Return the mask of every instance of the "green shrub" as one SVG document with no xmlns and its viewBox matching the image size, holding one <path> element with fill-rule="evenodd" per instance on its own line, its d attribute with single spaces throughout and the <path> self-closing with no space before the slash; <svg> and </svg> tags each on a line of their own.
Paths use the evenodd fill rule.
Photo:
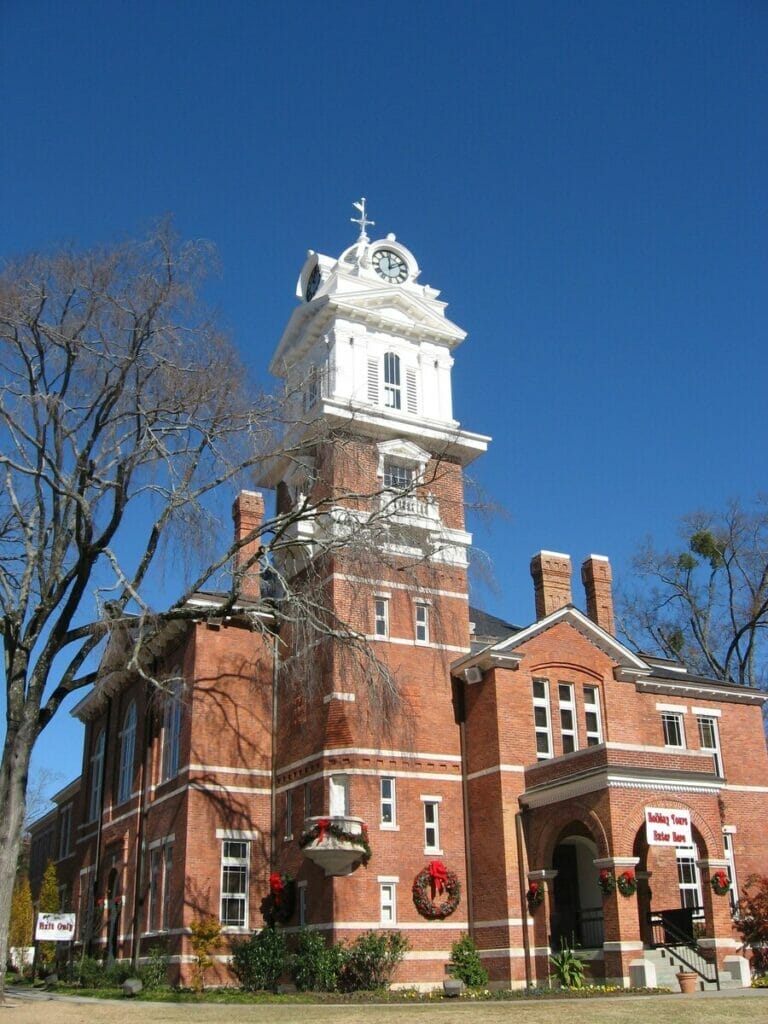
<svg viewBox="0 0 768 1024">
<path fill-rule="evenodd" d="M 105 969 L 104 976 L 106 983 L 108 987 L 120 987 L 127 978 L 135 976 L 130 961 L 127 962 L 115 962 Z"/>
<path fill-rule="evenodd" d="M 584 983 L 585 964 L 576 954 L 574 950 L 568 945 L 561 945 L 560 953 L 552 954 L 549 959 L 559 984 L 564 988 L 573 989 L 581 989 Z"/>
<path fill-rule="evenodd" d="M 106 971 L 101 961 L 89 956 L 83 956 L 76 966 L 76 974 L 78 982 L 81 987 L 90 989 L 104 987 L 106 980 Z"/>
<path fill-rule="evenodd" d="M 369 931 L 360 936 L 348 947 L 344 947 L 338 988 L 343 992 L 370 990 L 387 987 L 397 966 L 402 960 L 410 945 L 400 932 L 379 932 Z"/>
<path fill-rule="evenodd" d="M 472 988 L 485 987 L 488 983 L 488 974 L 483 966 L 475 942 L 466 934 L 454 943 L 451 950 L 451 956 L 448 966 L 449 972 L 452 977 L 462 980 L 467 986 Z"/>
<path fill-rule="evenodd" d="M 152 946 L 148 952 L 148 960 L 139 970 L 138 975 L 145 989 L 151 991 L 164 987 L 167 983 L 168 957 L 163 948 L 159 946 Z"/>
<path fill-rule="evenodd" d="M 287 951 L 285 939 L 280 931 L 270 928 L 266 928 L 256 933 L 248 939 L 236 944 L 233 948 L 232 968 L 245 991 L 266 991 L 277 992 L 279 981 L 287 962 Z"/>
<path fill-rule="evenodd" d="M 291 975 L 299 991 L 334 992 L 338 991 L 340 972 L 344 956 L 343 946 L 337 945 L 329 945 L 321 933 L 304 929 L 299 934 L 296 951 L 291 962 Z"/>
</svg>

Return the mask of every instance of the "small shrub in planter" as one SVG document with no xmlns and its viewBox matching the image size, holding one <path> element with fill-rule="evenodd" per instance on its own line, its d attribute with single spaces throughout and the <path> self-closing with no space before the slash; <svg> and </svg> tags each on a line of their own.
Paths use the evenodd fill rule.
<svg viewBox="0 0 768 1024">
<path fill-rule="evenodd" d="M 474 941 L 466 934 L 453 944 L 448 969 L 451 976 L 464 982 L 467 986 L 472 988 L 485 987 L 488 983 L 488 974 L 483 966 Z"/>
<path fill-rule="evenodd" d="M 279 983 L 287 961 L 287 950 L 285 938 L 281 932 L 272 928 L 265 928 L 233 946 L 232 968 L 245 991 L 264 991 L 277 992 Z"/>
<path fill-rule="evenodd" d="M 342 992 L 377 989 L 387 987 L 397 966 L 402 960 L 410 945 L 399 931 L 385 932 L 369 931 L 360 936 L 348 947 L 343 947 L 343 955 L 339 979 L 339 987 Z"/>
</svg>

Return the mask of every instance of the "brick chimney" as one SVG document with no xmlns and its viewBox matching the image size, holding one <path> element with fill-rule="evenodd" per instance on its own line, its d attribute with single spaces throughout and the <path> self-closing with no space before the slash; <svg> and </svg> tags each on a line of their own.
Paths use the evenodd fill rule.
<svg viewBox="0 0 768 1024">
<path fill-rule="evenodd" d="M 536 614 L 538 620 L 567 605 L 572 603 L 571 586 L 571 562 L 570 555 L 547 551 L 541 551 L 531 559 L 530 568 L 531 574 L 534 581 Z"/>
<path fill-rule="evenodd" d="M 590 618 L 609 634 L 614 635 L 615 629 L 612 593 L 612 575 L 609 560 L 606 556 L 592 554 L 583 563 L 581 573 L 586 595 L 587 613 Z"/>
<path fill-rule="evenodd" d="M 261 492 L 241 491 L 233 504 L 232 513 L 234 524 L 234 538 L 236 542 L 246 537 L 262 524 L 264 513 L 264 501 Z M 255 562 L 247 570 L 241 582 L 240 596 L 245 600 L 258 600 L 260 596 L 260 566 Z M 254 556 L 261 544 L 257 535 L 255 539 L 243 545 L 234 555 L 233 568 L 235 573 Z"/>
</svg>

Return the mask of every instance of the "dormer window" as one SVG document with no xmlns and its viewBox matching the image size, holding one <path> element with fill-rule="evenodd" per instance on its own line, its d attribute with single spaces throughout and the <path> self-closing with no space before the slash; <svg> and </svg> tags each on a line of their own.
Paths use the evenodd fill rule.
<svg viewBox="0 0 768 1024">
<path fill-rule="evenodd" d="M 385 404 L 386 408 L 401 409 L 400 359 L 399 356 L 392 352 L 387 352 L 384 357 L 384 382 Z"/>
</svg>

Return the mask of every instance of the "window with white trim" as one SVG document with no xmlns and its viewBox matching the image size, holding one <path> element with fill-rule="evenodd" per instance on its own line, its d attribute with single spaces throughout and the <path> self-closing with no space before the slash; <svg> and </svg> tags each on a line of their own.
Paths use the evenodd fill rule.
<svg viewBox="0 0 768 1024">
<path fill-rule="evenodd" d="M 429 644 L 429 606 L 423 603 L 416 603 L 414 607 L 415 627 L 415 642 L 418 644 Z"/>
<path fill-rule="evenodd" d="M 664 737 L 664 741 L 666 746 L 677 748 L 685 748 L 683 717 L 682 713 L 667 711 L 662 711 L 662 722 Z"/>
<path fill-rule="evenodd" d="M 380 924 L 385 927 L 395 925 L 397 920 L 396 913 L 396 883 L 392 881 L 379 882 L 380 894 Z"/>
<path fill-rule="evenodd" d="M 71 834 L 72 804 L 70 803 L 61 808 L 59 816 L 59 833 L 58 856 L 59 860 L 66 858 L 70 852 Z"/>
<path fill-rule="evenodd" d="M 700 749 L 704 752 L 711 753 L 716 775 L 720 777 L 724 777 L 723 765 L 716 717 L 710 716 L 697 716 L 697 722 L 700 745 Z"/>
<path fill-rule="evenodd" d="M 288 789 L 285 793 L 284 831 L 284 839 L 288 840 L 292 839 L 293 829 L 292 831 L 293 809 L 293 791 Z"/>
<path fill-rule="evenodd" d="M 382 828 L 396 828 L 396 783 L 394 777 L 382 777 L 380 780 L 380 823 Z"/>
<path fill-rule="evenodd" d="M 171 876 L 173 860 L 173 842 L 166 842 L 163 846 L 162 892 L 162 903 L 161 926 L 162 930 L 167 930 L 170 925 Z"/>
<path fill-rule="evenodd" d="M 697 862 L 698 858 L 698 852 L 695 846 L 676 848 L 678 880 L 681 907 L 694 909 L 694 918 L 700 918 L 704 916 L 700 874 Z"/>
<path fill-rule="evenodd" d="M 424 852 L 440 852 L 439 817 L 439 801 L 429 798 L 422 797 L 424 818 Z"/>
<path fill-rule="evenodd" d="M 350 812 L 349 781 L 349 776 L 345 774 L 335 774 L 330 776 L 329 781 L 329 813 L 331 817 L 341 817 L 348 816 Z"/>
<path fill-rule="evenodd" d="M 117 804 L 125 802 L 131 797 L 133 789 L 133 778 L 135 754 L 135 746 L 137 723 L 137 713 L 135 701 L 131 701 L 123 719 L 123 724 L 120 734 L 120 761 L 118 781 Z"/>
<path fill-rule="evenodd" d="M 585 733 L 587 746 L 597 745 L 603 742 L 599 694 L 598 688 L 594 686 L 585 686 L 583 690 L 585 721 Z"/>
<path fill-rule="evenodd" d="M 90 940 L 94 921 L 94 892 L 95 866 L 89 866 L 79 871 L 79 907 L 77 920 L 78 924 L 78 933 L 81 941 L 86 942 Z"/>
<path fill-rule="evenodd" d="M 88 815 L 88 822 L 95 821 L 100 812 L 101 806 L 105 743 L 105 731 L 102 727 L 94 744 L 90 762 L 90 795 Z"/>
<path fill-rule="evenodd" d="M 250 853 L 250 841 L 225 839 L 222 841 L 221 864 L 221 900 L 220 919 L 223 927 L 248 928 L 248 906 Z"/>
<path fill-rule="evenodd" d="M 727 869 L 730 882 L 729 898 L 732 910 L 735 910 L 738 902 L 738 886 L 735 861 L 735 855 L 733 839 L 734 828 L 731 826 L 723 826 L 723 840 L 725 856 L 729 865 Z"/>
<path fill-rule="evenodd" d="M 387 408 L 397 409 L 401 409 L 401 389 L 400 358 L 396 353 L 388 352 L 384 356 L 384 403 Z"/>
<path fill-rule="evenodd" d="M 552 737 L 549 692 L 549 682 L 545 679 L 534 679 L 532 684 L 535 733 L 537 760 L 552 758 Z"/>
<path fill-rule="evenodd" d="M 165 698 L 163 730 L 163 744 L 161 772 L 161 783 L 175 777 L 179 770 L 182 711 L 182 680 L 175 680 L 170 686 Z"/>
<path fill-rule="evenodd" d="M 383 482 L 385 488 L 395 490 L 406 490 L 414 484 L 416 477 L 416 470 L 413 466 L 409 466 L 390 458 L 385 458 L 383 462 Z"/>
<path fill-rule="evenodd" d="M 384 597 L 374 597 L 374 637 L 381 639 L 386 639 L 389 635 L 389 600 Z"/>
<path fill-rule="evenodd" d="M 563 753 L 570 753 L 578 748 L 578 739 L 575 707 L 574 688 L 571 683 L 558 682 L 558 693 L 561 737 Z"/>
<path fill-rule="evenodd" d="M 168 929 L 170 916 L 171 876 L 173 857 L 173 838 L 169 838 L 152 843 L 149 850 L 148 875 L 147 930 L 153 932 Z"/>
</svg>

